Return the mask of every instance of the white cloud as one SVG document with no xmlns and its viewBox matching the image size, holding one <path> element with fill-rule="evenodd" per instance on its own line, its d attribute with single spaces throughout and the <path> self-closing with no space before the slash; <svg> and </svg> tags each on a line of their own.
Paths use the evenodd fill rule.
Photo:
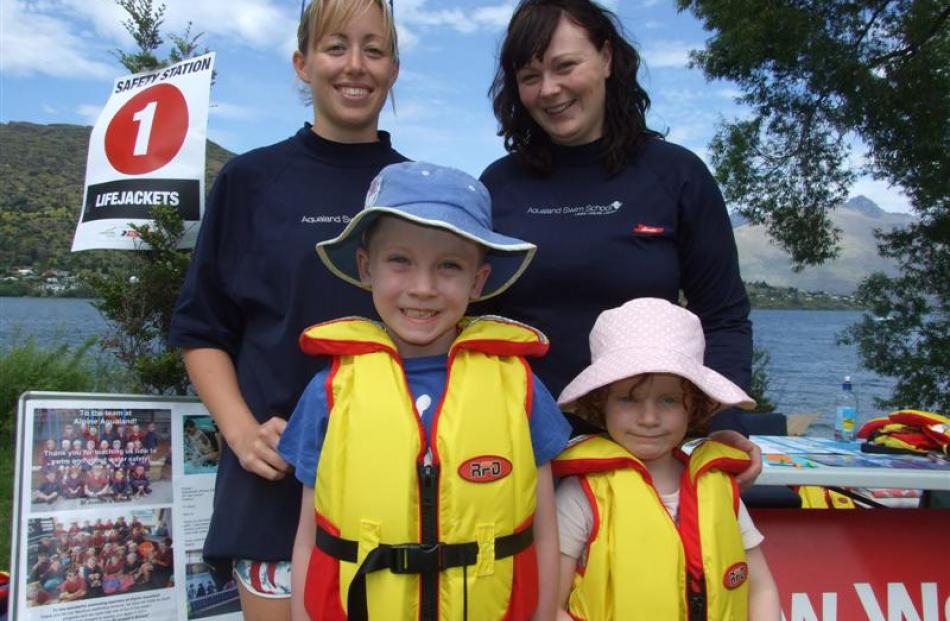
<svg viewBox="0 0 950 621">
<path fill-rule="evenodd" d="M 76 108 L 75 113 L 79 116 L 89 125 L 94 125 L 96 122 L 102 110 L 103 104 L 81 104 Z"/>
<path fill-rule="evenodd" d="M 513 12 L 513 5 L 507 4 L 502 5 L 480 7 L 473 12 L 474 20 L 478 23 L 494 29 L 506 29 Z"/>
<path fill-rule="evenodd" d="M 413 49 L 418 45 L 419 37 L 411 30 L 398 22 L 396 26 L 399 47 L 401 52 Z"/>
<path fill-rule="evenodd" d="M 80 32 L 64 18 L 45 15 L 36 10 L 46 6 L 30 4 L 16 0 L 0 0 L 0 71 L 21 76 L 45 75 L 58 78 L 110 78 L 115 72 L 114 67 L 96 58 L 101 56 L 101 42 L 93 40 Z"/>
<path fill-rule="evenodd" d="M 202 0 L 198 2 L 191 0 L 166 0 L 166 26 L 173 32 L 181 34 L 189 21 L 194 23 L 193 33 L 205 32 L 208 37 L 219 37 L 240 42 L 253 48 L 264 49 L 283 49 L 288 31 L 295 34 L 299 20 L 299 3 L 277 2 L 265 0 Z"/>
<path fill-rule="evenodd" d="M 129 17 L 118 5 L 108 0 L 50 0 L 42 2 L 29 2 L 22 0 L 0 0 L 0 30 L 0 70 L 15 75 L 44 74 L 48 76 L 98 79 L 115 77 L 118 63 L 107 54 L 115 48 L 133 49 L 135 43 L 122 24 Z M 166 6 L 161 30 L 167 40 L 161 52 L 168 48 L 170 34 L 183 35 L 191 21 L 191 36 L 203 33 L 199 45 L 214 48 L 225 42 L 261 50 L 275 50 L 286 57 L 294 48 L 298 14 L 288 2 L 286 7 L 273 0 L 164 0 Z"/>
<path fill-rule="evenodd" d="M 735 88 L 726 87 L 714 91 L 716 96 L 734 101 L 743 95 L 741 91 Z"/>
<path fill-rule="evenodd" d="M 910 200 L 902 188 L 891 184 L 884 180 L 875 179 L 869 174 L 862 174 L 850 189 L 850 196 L 863 195 L 875 202 L 885 211 L 908 212 L 912 211 Z M 857 134 L 851 133 L 846 136 L 846 141 L 851 150 L 847 161 L 853 171 L 867 171 L 872 167 L 868 148 Z"/>
<path fill-rule="evenodd" d="M 858 179 L 850 189 L 849 197 L 862 195 L 872 200 L 885 211 L 908 213 L 912 211 L 909 198 L 900 188 L 889 184 L 885 181 L 873 179 L 867 175 Z"/>
<path fill-rule="evenodd" d="M 242 106 L 225 102 L 214 101 L 209 108 L 210 115 L 226 119 L 234 120 L 241 119 L 250 119 L 258 116 L 258 109 L 253 108 L 246 106 Z"/>
<path fill-rule="evenodd" d="M 396 21 L 405 29 L 439 29 L 446 28 L 465 34 L 471 34 L 481 30 L 495 31 L 505 27 L 513 11 L 514 3 L 510 2 L 472 7 L 454 7 L 433 9 L 428 6 L 427 0 L 401 0 L 395 4 Z"/>
<path fill-rule="evenodd" d="M 689 52 L 693 49 L 698 49 L 700 46 L 680 41 L 671 41 L 658 41 L 641 50 L 641 56 L 645 65 L 652 69 L 663 68 L 687 68 L 689 61 Z"/>
<path fill-rule="evenodd" d="M 298 13 L 292 10 L 293 4 L 287 2 L 285 7 L 272 0 L 186 0 L 162 0 L 165 7 L 162 29 L 163 34 L 183 34 L 189 22 L 193 23 L 191 34 L 205 33 L 200 42 L 207 44 L 209 39 L 218 38 L 236 40 L 255 49 L 282 48 L 288 32 L 296 32 Z M 120 23 L 128 18 L 127 14 L 112 1 L 66 0 L 74 12 L 91 21 L 99 33 L 127 44 L 133 43 L 131 37 Z"/>
</svg>

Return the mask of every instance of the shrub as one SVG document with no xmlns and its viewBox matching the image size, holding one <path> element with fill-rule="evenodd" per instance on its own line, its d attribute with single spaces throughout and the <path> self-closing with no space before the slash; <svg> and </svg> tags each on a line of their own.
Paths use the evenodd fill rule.
<svg viewBox="0 0 950 621">
<path fill-rule="evenodd" d="M 57 343 L 47 347 L 40 346 L 32 336 L 0 351 L 0 437 L 0 568 L 9 568 L 14 483 L 17 410 L 18 401 L 22 393 L 29 390 L 76 392 L 128 392 L 122 388 L 127 386 L 125 372 L 90 352 L 98 337 L 91 337 L 78 347 L 65 343 Z"/>
</svg>

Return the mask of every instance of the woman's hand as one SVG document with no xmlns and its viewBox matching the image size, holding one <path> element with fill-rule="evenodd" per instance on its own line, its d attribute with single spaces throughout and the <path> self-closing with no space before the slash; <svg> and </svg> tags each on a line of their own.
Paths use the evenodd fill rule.
<svg viewBox="0 0 950 621">
<path fill-rule="evenodd" d="M 258 423 L 245 402 L 238 385 L 236 373 L 232 360 L 224 351 L 211 348 L 185 349 L 184 360 L 190 378 L 205 406 L 209 410 L 228 445 L 237 457 L 242 468 L 267 480 L 275 481 L 283 478 L 289 470 L 289 465 L 277 453 L 277 445 L 286 425 L 286 420 L 275 416 L 263 423 Z"/>
<path fill-rule="evenodd" d="M 245 426 L 236 434 L 232 435 L 230 446 L 244 469 L 263 478 L 274 481 L 281 479 L 287 474 L 290 468 L 277 451 L 277 445 L 287 423 L 283 418 L 273 417 L 262 424 L 251 423 Z"/>
<path fill-rule="evenodd" d="M 709 434 L 710 439 L 712 439 L 742 451 L 748 454 L 751 460 L 751 464 L 747 469 L 736 476 L 736 480 L 742 490 L 752 486 L 762 470 L 762 459 L 761 450 L 757 445 L 747 438 L 734 430 L 718 430 Z"/>
</svg>

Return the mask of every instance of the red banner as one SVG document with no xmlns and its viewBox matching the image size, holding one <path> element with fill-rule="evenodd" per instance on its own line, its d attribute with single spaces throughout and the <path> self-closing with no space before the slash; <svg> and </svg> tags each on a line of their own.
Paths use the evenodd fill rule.
<svg viewBox="0 0 950 621">
<path fill-rule="evenodd" d="M 765 536 L 763 550 L 779 588 L 784 621 L 950 621 L 950 510 L 817 510 L 761 509 L 752 511 L 754 521 Z"/>
</svg>

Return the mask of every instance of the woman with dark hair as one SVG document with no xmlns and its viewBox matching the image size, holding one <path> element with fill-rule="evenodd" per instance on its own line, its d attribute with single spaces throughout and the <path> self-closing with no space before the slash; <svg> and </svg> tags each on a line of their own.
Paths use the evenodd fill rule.
<svg viewBox="0 0 950 621">
<path fill-rule="evenodd" d="M 500 232 L 532 241 L 539 249 L 532 268 L 494 306 L 478 312 L 494 312 L 535 325 L 551 338 L 550 353 L 535 364 L 536 372 L 555 395 L 590 362 L 586 338 L 599 313 L 636 297 L 658 297 L 676 303 L 682 290 L 689 309 L 701 318 L 706 341 L 705 363 L 745 389 L 751 376 L 752 339 L 748 299 L 739 272 L 736 248 L 725 204 L 712 175 L 697 155 L 667 141 L 645 124 L 650 99 L 637 80 L 641 58 L 624 36 L 615 15 L 588 0 L 522 0 L 511 18 L 490 94 L 508 155 L 490 165 L 480 177 L 492 194 L 494 227 Z M 749 482 L 762 470 L 757 447 L 734 430 L 743 430 L 738 412 L 725 410 L 712 421 L 718 439 L 753 454 L 753 466 L 739 478 Z"/>
</svg>

